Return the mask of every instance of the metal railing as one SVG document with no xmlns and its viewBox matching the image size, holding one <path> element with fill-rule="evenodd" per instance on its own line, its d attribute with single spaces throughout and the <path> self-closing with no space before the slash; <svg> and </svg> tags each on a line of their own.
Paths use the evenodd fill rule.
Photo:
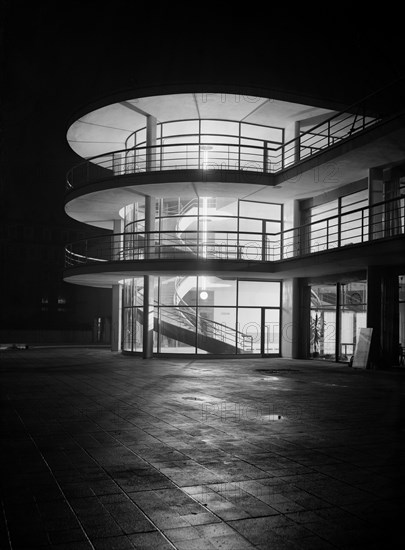
<svg viewBox="0 0 405 550">
<path fill-rule="evenodd" d="M 145 142 L 138 143 L 133 147 L 106 153 L 90 158 L 74 167 L 67 173 L 67 190 L 119 176 L 133 174 L 171 170 L 212 169 L 246 171 L 256 173 L 277 173 L 291 166 L 365 130 L 391 116 L 390 110 L 385 106 L 390 104 L 390 99 L 397 90 L 398 82 L 394 82 L 349 107 L 343 112 L 337 113 L 285 143 L 281 143 L 238 134 L 203 133 L 168 135 L 160 138 L 155 145 L 147 146 Z M 397 109 L 403 110 L 403 103 L 401 99 Z M 383 111 L 383 115 L 377 114 L 375 105 L 379 105 L 378 113 Z M 226 121 L 239 124 L 237 121 Z"/>
<path fill-rule="evenodd" d="M 405 195 L 369 206 L 359 208 L 280 232 L 264 234 L 256 232 L 214 231 L 201 232 L 193 231 L 181 231 L 181 239 L 176 231 L 168 232 L 161 231 L 125 233 L 105 235 L 81 240 L 66 246 L 65 264 L 67 268 L 113 261 L 132 261 L 182 259 L 192 259 L 207 260 L 211 259 L 257 261 L 278 261 L 365 242 L 404 234 L 405 218 Z"/>
</svg>

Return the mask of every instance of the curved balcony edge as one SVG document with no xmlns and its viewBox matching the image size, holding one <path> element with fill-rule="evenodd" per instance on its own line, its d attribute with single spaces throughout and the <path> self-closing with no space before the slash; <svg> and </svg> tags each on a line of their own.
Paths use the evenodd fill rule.
<svg viewBox="0 0 405 550">
<path fill-rule="evenodd" d="M 246 279 L 266 279 L 273 276 L 272 269 L 273 262 L 256 262 L 241 260 L 197 259 L 187 261 L 175 259 L 167 260 L 163 263 L 157 259 L 151 260 L 126 261 L 96 263 L 78 267 L 66 267 L 63 272 L 63 280 L 81 285 L 109 287 L 126 278 L 139 277 L 148 275 L 159 276 L 174 276 L 178 275 L 189 276 L 203 275 L 242 277 Z"/>
<path fill-rule="evenodd" d="M 67 188 L 65 192 L 65 204 L 78 197 L 95 192 L 131 186 L 152 185 L 189 182 L 199 183 L 216 183 L 258 185 L 272 186 L 276 185 L 275 174 L 244 170 L 210 169 L 205 170 L 201 169 L 185 169 L 179 170 L 152 171 L 128 174 L 110 175 L 101 177 L 91 182 L 72 188 Z"/>
<path fill-rule="evenodd" d="M 275 279 L 280 280 L 293 277 L 307 277 L 324 275 L 359 271 L 371 266 L 391 266 L 405 270 L 405 234 L 400 234 L 380 239 L 346 245 L 339 248 L 334 248 L 272 261 L 258 261 L 243 259 L 229 259 L 207 258 L 167 259 L 163 262 L 159 259 L 126 260 L 116 261 L 96 261 L 79 266 L 65 267 L 63 277 L 64 281 L 91 286 L 110 287 L 123 279 L 147 275 L 162 276 L 172 276 L 181 275 L 185 276 L 202 275 L 224 276 L 247 279 Z M 353 249 L 357 251 L 353 257 Z"/>
</svg>

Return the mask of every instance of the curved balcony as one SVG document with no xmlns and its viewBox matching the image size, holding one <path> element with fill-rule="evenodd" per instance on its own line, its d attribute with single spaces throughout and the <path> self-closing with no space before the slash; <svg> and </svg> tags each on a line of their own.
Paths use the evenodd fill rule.
<svg viewBox="0 0 405 550">
<path fill-rule="evenodd" d="M 284 129 L 219 119 L 173 121 L 157 125 L 159 130 L 155 145 L 147 145 L 145 137 L 145 127 L 131 134 L 126 141 L 126 146 L 133 141 L 133 146 L 95 156 L 73 167 L 67 174 L 67 191 L 94 183 L 112 179 L 117 176 L 125 176 L 157 172 L 193 170 L 215 170 L 236 171 L 254 174 L 273 174 L 283 171 L 298 162 L 306 159 L 380 122 L 380 118 L 366 114 L 365 106 L 363 102 L 351 108 L 352 112 L 338 113 L 308 130 L 288 142 L 284 142 Z M 202 132 L 202 122 L 210 122 L 225 125 L 236 124 L 237 130 L 232 133 Z M 198 132 L 173 133 L 167 129 L 170 125 L 198 123 Z"/>
<path fill-rule="evenodd" d="M 219 231 L 207 232 L 203 235 L 194 231 L 183 231 L 180 239 L 177 232 L 153 231 L 115 234 L 90 238 L 66 245 L 66 267 L 70 268 L 106 262 L 119 262 L 145 260 L 186 260 L 190 259 L 199 260 L 219 259 L 224 260 L 264 261 L 269 260 L 272 253 L 270 248 L 271 242 L 269 236 L 259 233 L 249 232 L 239 233 L 235 231 Z"/>
<path fill-rule="evenodd" d="M 142 231 L 105 235 L 81 240 L 66 246 L 65 263 L 66 268 L 76 268 L 90 265 L 99 266 L 102 272 L 102 264 L 108 262 L 131 262 L 155 260 L 179 260 L 188 261 L 227 260 L 247 262 L 274 262 L 337 249 L 352 245 L 361 245 L 371 242 L 400 237 L 405 234 L 405 195 L 369 206 L 354 209 L 281 232 L 273 233 L 226 231 L 215 230 L 211 231 L 182 230 L 164 231 Z M 166 265 L 161 262 L 162 271 Z"/>
</svg>

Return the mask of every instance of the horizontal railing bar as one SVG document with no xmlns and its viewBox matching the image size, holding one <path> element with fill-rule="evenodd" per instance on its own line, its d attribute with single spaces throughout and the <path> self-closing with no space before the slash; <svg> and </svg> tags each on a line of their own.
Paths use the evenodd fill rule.
<svg viewBox="0 0 405 550">
<path fill-rule="evenodd" d="M 199 230 L 142 231 L 118 233 L 82 239 L 66 245 L 66 265 L 73 266 L 94 262 L 140 260 L 158 258 L 194 256 L 201 260 L 214 258 L 237 259 L 261 261 L 284 259 L 333 248 L 366 242 L 373 238 L 377 239 L 404 234 L 405 208 L 404 195 L 355 209 L 282 231 L 269 233 L 235 230 L 206 230 L 203 235 Z"/>
</svg>

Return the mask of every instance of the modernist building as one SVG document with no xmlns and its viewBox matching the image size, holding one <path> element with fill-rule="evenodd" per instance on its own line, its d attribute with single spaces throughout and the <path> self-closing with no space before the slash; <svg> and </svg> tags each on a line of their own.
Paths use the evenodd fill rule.
<svg viewBox="0 0 405 550">
<path fill-rule="evenodd" d="M 113 288 L 112 348 L 149 357 L 162 354 L 222 355 L 226 356 L 267 355 L 298 358 L 315 357 L 346 361 L 353 355 L 361 328 L 373 328 L 370 365 L 398 364 L 400 344 L 405 343 L 404 304 L 405 266 L 404 245 L 405 129 L 401 106 L 390 100 L 393 88 L 387 88 L 354 105 L 338 109 L 333 105 L 229 93 L 199 91 L 131 97 L 84 110 L 70 125 L 66 136 L 71 148 L 84 159 L 68 172 L 65 211 L 75 220 L 100 228 L 100 236 L 67 244 L 65 280 L 74 284 Z"/>
</svg>

